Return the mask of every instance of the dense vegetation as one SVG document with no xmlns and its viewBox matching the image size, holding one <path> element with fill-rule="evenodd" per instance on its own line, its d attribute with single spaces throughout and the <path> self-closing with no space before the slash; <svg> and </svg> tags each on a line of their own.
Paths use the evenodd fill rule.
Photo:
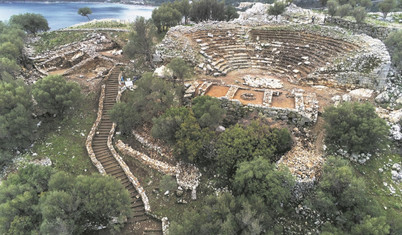
<svg viewBox="0 0 402 235">
<path fill-rule="evenodd" d="M 341 148 L 350 153 L 373 153 L 381 151 L 385 147 L 388 142 L 387 134 L 389 133 L 389 128 L 384 120 L 378 117 L 373 106 L 368 103 L 349 103 L 345 102 L 338 107 L 333 107 L 333 106 L 326 108 L 324 115 L 326 123 L 326 141 L 331 151 L 335 151 Z"/>
<path fill-rule="evenodd" d="M 398 30 L 400 31 L 391 32 L 385 41 L 385 43 L 390 52 L 392 61 L 393 64 L 398 71 L 402 71 L 402 31 Z"/>
<path fill-rule="evenodd" d="M 115 179 L 111 177 L 100 177 L 99 175 L 85 176 L 73 176 L 63 172 L 57 172 L 51 168 L 34 165 L 29 165 L 24 168 L 20 169 L 17 174 L 10 175 L 0 186 L 0 234 L 25 234 L 29 233 L 54 234 L 81 234 L 97 228 L 99 226 L 104 226 L 117 229 L 121 226 L 125 218 L 130 215 L 130 203 L 128 191 Z M 113 222 L 116 218 L 117 223 Z"/>
<path fill-rule="evenodd" d="M 50 29 L 47 21 L 42 15 L 33 13 L 24 13 L 26 14 L 14 15 L 10 18 L 10 23 L 13 24 L 17 25 L 27 32 L 35 35 L 37 33 L 46 31 Z"/>
<path fill-rule="evenodd" d="M 175 26 L 181 23 L 181 22 L 184 17 L 184 23 L 187 24 L 189 18 L 193 21 L 198 23 L 198 22 L 210 20 L 222 21 L 226 20 L 227 21 L 234 19 L 238 17 L 238 15 L 234 7 L 230 5 L 224 5 L 226 3 L 215 0 L 204 0 L 194 1 L 190 4 L 188 0 L 176 0 L 173 2 L 168 2 L 164 3 L 159 7 L 153 10 L 152 15 L 152 19 L 159 32 L 167 31 L 171 27 Z"/>
</svg>

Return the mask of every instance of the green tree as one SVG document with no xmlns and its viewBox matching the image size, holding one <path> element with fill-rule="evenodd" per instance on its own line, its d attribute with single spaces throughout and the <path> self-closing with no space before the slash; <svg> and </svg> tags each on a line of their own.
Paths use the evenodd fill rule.
<svg viewBox="0 0 402 235">
<path fill-rule="evenodd" d="M 197 22 L 212 20 L 220 21 L 225 20 L 225 7 L 223 2 L 219 2 L 216 0 L 200 0 L 198 1 L 193 1 L 191 5 L 190 13 L 190 17 L 193 21 Z"/>
<path fill-rule="evenodd" d="M 390 52 L 392 61 L 394 66 L 395 66 L 398 71 L 402 71 L 402 31 L 398 29 L 398 31 L 391 32 L 388 36 L 385 41 L 385 43 L 387 47 Z"/>
<path fill-rule="evenodd" d="M 11 60 L 7 58 L 1 57 L 0 58 L 0 72 L 1 72 L 0 76 L 1 80 L 7 80 L 9 81 L 13 79 L 13 75 L 20 69 L 18 65 L 15 60 Z"/>
<path fill-rule="evenodd" d="M 120 226 L 125 218 L 130 215 L 130 200 L 128 191 L 115 179 L 111 177 L 102 177 L 98 175 L 74 177 L 63 172 L 55 172 L 52 168 L 35 165 L 28 165 L 24 168 L 19 169 L 17 173 L 10 175 L 7 180 L 4 180 L 0 186 L 0 234 L 80 234 L 95 229 L 100 226 L 105 226 L 108 228 L 117 228 L 119 225 L 112 224 L 115 217 Z"/>
<path fill-rule="evenodd" d="M 154 45 L 153 40 L 154 31 L 152 26 L 151 21 L 146 21 L 144 17 L 137 17 L 133 25 L 132 31 L 130 32 L 129 39 L 128 43 L 123 47 L 123 51 L 125 55 L 129 58 L 134 58 L 138 59 L 140 57 L 144 57 L 145 61 L 151 63 L 152 61 L 152 54 Z"/>
<path fill-rule="evenodd" d="M 383 216 L 383 212 L 377 203 L 369 197 L 364 181 L 361 179 L 356 177 L 352 168 L 349 164 L 347 160 L 331 157 L 326 160 L 323 170 L 322 177 L 312 201 L 312 205 L 322 216 L 330 221 L 336 227 L 343 230 L 345 232 L 350 233 L 351 229 L 356 226 L 356 224 L 364 223 L 357 227 L 355 231 L 362 230 L 369 225 L 364 220 L 367 216 L 376 217 Z"/>
<path fill-rule="evenodd" d="M 288 169 L 284 168 L 280 170 L 276 170 L 274 164 L 270 163 L 270 161 L 262 157 L 255 157 L 253 160 L 241 162 L 235 174 L 232 187 L 235 195 L 242 195 L 246 196 L 256 195 L 264 199 L 265 204 L 270 213 L 277 216 L 279 215 L 283 215 L 284 209 L 288 207 L 288 203 L 291 197 L 291 191 L 295 184 L 295 182 Z"/>
<path fill-rule="evenodd" d="M 173 59 L 172 59 L 167 66 L 168 68 L 172 70 L 174 78 L 178 79 L 181 83 L 182 86 L 184 82 L 184 79 L 189 77 L 191 76 L 193 72 L 191 68 L 182 58 L 177 57 Z"/>
<path fill-rule="evenodd" d="M 276 18 L 284 12 L 286 7 L 286 4 L 283 2 L 276 1 L 268 10 L 268 14 L 270 15 L 274 15 Z"/>
<path fill-rule="evenodd" d="M 151 133 L 153 137 L 160 139 L 169 144 L 173 144 L 177 141 L 175 136 L 177 131 L 179 130 L 181 125 L 188 116 L 190 111 L 184 107 L 171 107 L 163 114 L 159 117 L 153 119 L 153 126 L 151 130 Z"/>
<path fill-rule="evenodd" d="M 73 82 L 68 82 L 60 75 L 50 75 L 36 82 L 33 86 L 33 90 L 32 92 L 35 99 L 38 103 L 38 106 L 45 112 L 52 114 L 63 114 L 70 109 L 76 107 L 81 99 L 80 87 L 77 83 Z"/>
<path fill-rule="evenodd" d="M 234 6 L 226 5 L 225 8 L 225 20 L 228 21 L 235 19 L 239 17 L 239 13 L 238 15 L 236 8 Z"/>
<path fill-rule="evenodd" d="M 136 111 L 133 106 L 127 103 L 123 102 L 122 103 L 118 103 L 113 106 L 109 113 L 111 117 L 112 120 L 118 124 L 119 128 L 120 131 L 124 134 L 130 134 L 134 127 L 140 125 L 142 120 L 141 114 L 137 112 Z"/>
<path fill-rule="evenodd" d="M 21 168 L 18 173 L 9 175 L 8 179 L 3 181 L 0 187 L 0 234 L 25 234 L 38 232 L 38 226 L 41 219 L 41 214 L 37 209 L 40 193 L 48 190 L 47 183 L 50 177 L 53 173 L 53 171 L 50 167 L 46 167 L 33 165 L 29 165 L 24 168 Z"/>
<path fill-rule="evenodd" d="M 344 103 L 337 107 L 332 106 L 325 109 L 324 116 L 326 123 L 325 130 L 326 128 L 326 136 L 325 141 L 331 151 L 335 151 L 341 148 L 351 153 L 375 153 L 378 149 L 380 150 L 387 144 L 389 129 L 384 120 L 378 117 L 372 105 L 368 103 L 356 103 Z"/>
<path fill-rule="evenodd" d="M 52 176 L 49 183 L 49 192 L 40 200 L 40 208 L 43 218 L 41 227 L 41 231 L 52 231 L 60 229 L 60 224 L 63 230 L 72 231 L 73 234 L 81 234 L 86 231 L 89 231 L 100 226 L 113 227 L 113 217 L 116 217 L 119 224 L 130 215 L 130 201 L 128 191 L 114 178 L 110 176 L 100 177 L 97 175 L 72 177 L 63 172 L 59 172 Z M 61 181 L 64 177 L 65 182 Z"/>
<path fill-rule="evenodd" d="M 339 6 L 338 2 L 335 0 L 330 0 L 327 2 L 328 14 L 332 17 L 336 15 L 337 9 Z"/>
<path fill-rule="evenodd" d="M 345 5 L 340 5 L 337 9 L 337 15 L 341 17 L 342 18 L 351 14 L 353 8 L 352 7 L 350 4 L 343 4 Z"/>
<path fill-rule="evenodd" d="M 221 123 L 224 118 L 226 112 L 225 111 L 221 106 L 221 101 L 215 98 L 208 96 L 201 96 L 194 98 L 192 104 L 192 108 L 194 112 L 195 117 L 197 118 L 199 123 L 202 128 L 206 127 L 215 128 Z"/>
<path fill-rule="evenodd" d="M 90 20 L 89 15 L 92 14 L 92 10 L 88 7 L 82 7 L 84 8 L 79 8 L 77 13 L 80 15 L 88 18 L 88 20 Z"/>
<path fill-rule="evenodd" d="M 111 114 L 111 119 L 118 124 L 121 129 L 126 133 L 130 133 L 132 128 L 147 121 L 150 122 L 152 118 L 160 116 L 169 108 L 175 105 L 177 100 L 173 91 L 173 87 L 171 83 L 162 79 L 157 77 L 153 77 L 152 73 L 144 73 L 141 79 L 137 83 L 137 87 L 136 91 L 128 94 L 126 99 L 120 104 L 115 105 L 110 112 Z"/>
<path fill-rule="evenodd" d="M 204 203 L 200 208 L 189 211 L 185 211 L 180 222 L 173 221 L 169 230 L 170 233 L 179 235 L 192 234 L 264 234 L 268 231 L 273 234 L 280 234 L 281 232 L 274 228 L 274 221 L 269 212 L 265 207 L 262 199 L 254 195 L 248 197 L 242 196 L 235 197 L 229 193 L 223 193 L 216 196 L 214 195 L 208 196 Z"/>
<path fill-rule="evenodd" d="M 152 11 L 152 19 L 159 32 L 161 32 L 168 31 L 170 27 L 177 26 L 175 25 L 179 24 L 182 18 L 182 15 L 179 10 L 178 10 L 171 6 L 171 4 L 163 3 L 160 7 L 156 8 Z"/>
<path fill-rule="evenodd" d="M 372 217 L 368 215 L 363 220 L 360 224 L 355 225 L 352 229 L 352 233 L 351 234 L 355 235 L 359 235 L 363 234 L 368 235 L 384 235 L 389 234 L 390 230 L 390 226 L 391 225 L 387 224 L 386 218 L 385 216 L 377 217 L 372 218 Z"/>
<path fill-rule="evenodd" d="M 174 8 L 179 11 L 184 18 L 185 20 L 185 24 L 188 24 L 188 20 L 190 13 L 191 6 L 188 0 L 175 0 L 173 3 L 173 8 Z"/>
<path fill-rule="evenodd" d="M 6 150 L 10 150 L 21 147 L 27 147 L 33 139 L 32 132 L 35 128 L 34 121 L 31 114 L 32 113 L 31 106 L 32 108 L 31 93 L 29 87 L 24 84 L 23 81 L 17 80 L 8 82 L 0 81 L 0 148 Z"/>
<path fill-rule="evenodd" d="M 42 15 L 33 13 L 23 13 L 25 14 L 14 15 L 10 17 L 10 23 L 13 24 L 18 25 L 24 30 L 28 33 L 31 33 L 35 35 L 38 32 L 47 31 L 50 29 L 47 21 Z"/>
<path fill-rule="evenodd" d="M 213 135 L 208 129 L 201 129 L 197 121 L 192 112 L 189 112 L 187 117 L 180 126 L 180 130 L 176 131 L 175 137 L 177 141 L 174 147 L 174 151 L 178 158 L 187 162 L 196 162 L 201 163 L 203 160 L 204 151 L 207 145 L 209 145 Z"/>
<path fill-rule="evenodd" d="M 249 161 L 256 157 L 262 157 L 272 162 L 278 160 L 283 149 L 290 149 L 291 143 L 278 142 L 278 138 L 277 131 L 264 124 L 257 122 L 253 122 L 246 128 L 236 125 L 229 128 L 219 136 L 216 145 L 216 163 L 215 170 L 218 175 L 219 173 L 218 184 L 227 185 L 231 183 L 240 163 L 245 161 Z M 281 152 L 278 152 L 278 147 L 279 143 L 285 146 L 281 146 Z"/>
<path fill-rule="evenodd" d="M 380 10 L 383 14 L 383 18 L 385 19 L 386 18 L 388 13 L 392 11 L 396 6 L 396 1 L 394 0 L 385 0 L 381 1 L 378 5 L 378 6 Z"/>
<path fill-rule="evenodd" d="M 367 15 L 367 13 L 364 7 L 357 7 L 353 9 L 352 14 L 358 24 L 363 23 Z"/>
</svg>

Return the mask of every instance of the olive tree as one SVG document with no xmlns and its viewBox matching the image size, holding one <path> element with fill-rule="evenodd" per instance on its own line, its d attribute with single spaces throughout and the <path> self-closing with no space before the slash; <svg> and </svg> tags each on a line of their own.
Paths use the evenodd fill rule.
<svg viewBox="0 0 402 235">
<path fill-rule="evenodd" d="M 396 1 L 394 0 L 384 0 L 380 2 L 378 6 L 380 10 L 383 14 L 383 15 L 384 20 L 386 18 L 388 13 L 392 11 L 396 6 Z"/>
<path fill-rule="evenodd" d="M 373 106 L 368 103 L 346 102 L 337 107 L 332 106 L 325 109 L 324 116 L 326 123 L 325 130 L 326 128 L 326 136 L 325 141 L 331 151 L 335 151 L 340 148 L 349 152 L 350 153 L 373 153 L 382 148 L 387 144 L 388 140 L 389 127 L 387 126 L 386 122 L 377 115 Z"/>
<path fill-rule="evenodd" d="M 80 87 L 77 83 L 73 82 L 67 81 L 60 75 L 50 75 L 36 82 L 33 86 L 32 92 L 35 99 L 38 103 L 38 106 L 45 112 L 52 114 L 63 114 L 72 108 L 76 107 L 81 99 Z"/>
<path fill-rule="evenodd" d="M 276 18 L 276 20 L 279 15 L 280 15 L 285 11 L 286 5 L 284 2 L 280 2 L 278 1 L 274 3 L 268 10 L 268 14 L 270 15 L 274 15 Z"/>
<path fill-rule="evenodd" d="M 88 18 L 88 20 L 90 20 L 89 15 L 92 14 L 92 10 L 88 7 L 82 7 L 84 8 L 79 8 L 77 13 L 80 15 Z"/>
<path fill-rule="evenodd" d="M 25 13 L 23 14 L 15 15 L 11 16 L 10 21 L 11 24 L 19 25 L 20 27 L 28 33 L 36 34 L 38 32 L 46 31 L 50 29 L 47 21 L 42 15 L 33 13 Z"/>
</svg>

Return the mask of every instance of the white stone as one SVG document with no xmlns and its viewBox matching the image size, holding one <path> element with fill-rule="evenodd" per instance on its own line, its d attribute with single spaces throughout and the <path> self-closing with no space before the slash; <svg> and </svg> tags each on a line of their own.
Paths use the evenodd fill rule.
<svg viewBox="0 0 402 235">
<path fill-rule="evenodd" d="M 375 98 L 375 101 L 378 103 L 385 103 L 389 102 L 390 98 L 388 93 L 385 91 L 381 93 Z"/>
<path fill-rule="evenodd" d="M 161 67 L 156 68 L 153 74 L 155 76 L 159 76 L 157 77 L 164 78 L 171 77 L 173 76 L 173 72 L 168 68 L 166 66 L 162 65 Z"/>
<path fill-rule="evenodd" d="M 358 89 L 356 89 L 349 92 L 349 93 L 352 97 L 361 98 L 370 98 L 372 96 L 373 92 L 373 90 L 362 88 Z"/>
<path fill-rule="evenodd" d="M 397 99 L 396 99 L 395 103 L 400 104 L 402 104 L 402 96 L 400 97 Z"/>
<path fill-rule="evenodd" d="M 398 109 L 400 110 L 396 110 L 389 113 L 389 120 L 394 123 L 396 123 L 400 121 L 401 119 L 402 121 L 402 109 Z"/>
</svg>

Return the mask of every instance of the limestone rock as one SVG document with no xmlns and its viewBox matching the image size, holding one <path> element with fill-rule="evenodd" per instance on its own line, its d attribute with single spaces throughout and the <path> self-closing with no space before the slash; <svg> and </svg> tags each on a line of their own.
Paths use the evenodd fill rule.
<svg viewBox="0 0 402 235">
<path fill-rule="evenodd" d="M 373 90 L 362 88 L 358 89 L 356 89 L 349 92 L 349 93 L 352 97 L 359 98 L 370 98 L 372 96 L 373 92 Z"/>
<path fill-rule="evenodd" d="M 376 102 L 382 104 L 382 103 L 386 103 L 389 102 L 390 98 L 388 93 L 385 91 L 381 93 L 375 98 L 375 100 Z"/>
</svg>

